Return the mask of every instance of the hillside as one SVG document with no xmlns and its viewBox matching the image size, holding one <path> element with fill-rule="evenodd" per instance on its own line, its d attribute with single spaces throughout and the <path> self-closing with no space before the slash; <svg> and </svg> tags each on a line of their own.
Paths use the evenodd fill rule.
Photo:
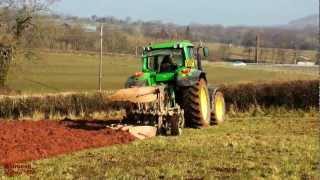
<svg viewBox="0 0 320 180">
<path fill-rule="evenodd" d="M 287 26 L 291 28 L 302 29 L 306 28 L 307 27 L 317 27 L 318 25 L 319 19 L 319 15 L 315 15 L 317 14 L 313 15 L 312 15 L 301 18 L 294 20 L 290 21 Z"/>
</svg>

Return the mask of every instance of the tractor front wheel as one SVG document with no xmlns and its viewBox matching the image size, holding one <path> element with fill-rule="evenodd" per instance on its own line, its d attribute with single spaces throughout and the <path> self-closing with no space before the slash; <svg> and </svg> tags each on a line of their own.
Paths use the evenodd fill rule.
<svg viewBox="0 0 320 180">
<path fill-rule="evenodd" d="M 223 93 L 218 91 L 214 94 L 213 95 L 212 102 L 211 119 L 211 123 L 215 125 L 218 125 L 223 123 L 225 119 L 225 114 L 226 110 L 224 97 Z"/>
</svg>

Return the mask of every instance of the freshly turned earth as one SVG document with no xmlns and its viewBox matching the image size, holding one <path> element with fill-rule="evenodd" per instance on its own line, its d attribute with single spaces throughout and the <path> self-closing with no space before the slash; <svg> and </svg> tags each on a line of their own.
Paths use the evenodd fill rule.
<svg viewBox="0 0 320 180">
<path fill-rule="evenodd" d="M 54 156 L 91 148 L 95 148 L 104 147 L 116 144 L 126 144 L 136 139 L 128 132 L 106 128 L 105 124 L 97 122 L 80 122 L 64 121 L 60 122 L 44 121 L 33 122 L 29 121 L 19 121 L 15 122 L 9 121 L 0 122 L 0 166 L 8 167 L 13 166 L 18 163 L 22 163 L 34 160 L 42 159 Z"/>
</svg>

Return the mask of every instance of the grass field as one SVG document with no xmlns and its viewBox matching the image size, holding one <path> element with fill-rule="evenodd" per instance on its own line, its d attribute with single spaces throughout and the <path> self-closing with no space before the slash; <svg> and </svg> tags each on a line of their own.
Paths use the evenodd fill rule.
<svg viewBox="0 0 320 180">
<path fill-rule="evenodd" d="M 317 52 L 313 50 L 302 50 L 296 51 L 293 49 L 283 49 L 265 48 L 261 47 L 259 51 L 259 60 L 262 61 L 272 63 L 287 63 L 294 64 L 295 62 L 295 58 L 299 61 L 303 57 L 309 59 L 309 61 L 311 61 L 315 62 L 316 60 L 316 56 Z M 250 53 L 250 57 L 248 57 L 248 52 L 245 52 L 249 49 L 244 47 L 238 46 L 231 46 L 230 48 L 228 44 L 212 43 L 205 44 L 210 48 L 211 54 L 217 58 L 222 55 L 223 51 L 226 53 L 224 54 L 229 54 L 228 58 L 235 60 L 237 59 L 250 60 L 254 62 L 255 57 L 254 51 L 253 53 L 255 47 L 251 47 L 252 52 Z M 279 53 L 280 50 L 284 54 L 280 55 Z M 221 50 L 221 47 L 225 47 L 224 50 Z"/>
<path fill-rule="evenodd" d="M 285 113 L 274 110 L 274 115 L 258 115 L 254 117 L 249 114 L 231 115 L 223 125 L 202 130 L 186 129 L 181 137 L 158 137 L 145 141 L 137 141 L 128 145 L 121 145 L 105 148 L 88 150 L 44 160 L 32 162 L 35 172 L 29 176 L 13 177 L 24 179 L 77 179 L 161 179 L 308 179 L 320 179 L 319 162 L 320 158 L 319 127 L 320 123 L 317 119 L 317 112 L 307 113 L 302 111 Z M 24 93 L 40 93 L 70 91 L 91 91 L 97 88 L 98 57 L 85 55 L 57 54 L 42 54 L 42 60 L 31 62 L 27 62 L 13 69 L 9 78 L 9 86 L 14 89 L 20 90 Z M 247 68 L 238 68 L 227 65 L 215 64 L 206 64 L 205 68 L 208 73 L 209 84 L 230 84 L 246 82 L 257 82 L 306 79 L 316 79 L 318 73 L 313 70 L 298 71 L 290 69 L 272 69 L 263 67 Z M 125 56 L 119 57 L 105 56 L 104 61 L 104 79 L 103 83 L 104 89 L 115 89 L 122 88 L 127 77 L 133 73 L 139 70 L 139 60 L 133 57 Z M 0 168 L 0 179 L 5 179 L 4 170 Z"/>
<path fill-rule="evenodd" d="M 97 77 L 98 73 L 99 57 L 81 54 L 77 55 L 69 54 L 41 53 L 40 60 L 25 62 L 13 68 L 10 74 L 8 84 L 10 88 L 20 90 L 25 93 L 43 93 L 50 92 L 73 91 L 91 91 L 97 89 L 98 79 Z M 313 79 L 317 78 L 317 73 L 304 73 L 304 71 L 292 71 L 288 70 L 278 71 L 273 71 L 266 68 L 253 69 L 247 68 L 237 68 L 229 66 L 219 65 L 205 65 L 205 69 L 208 73 L 208 79 L 210 84 L 221 84 L 236 83 L 258 81 L 260 82 L 265 81 L 275 80 L 279 81 L 284 80 L 309 79 Z M 104 69 L 103 88 L 106 89 L 116 89 L 123 88 L 126 78 L 136 72 L 140 70 L 140 62 L 138 58 L 130 56 L 123 56 L 119 57 L 113 56 L 106 56 L 104 59 L 103 71 Z"/>
<path fill-rule="evenodd" d="M 185 130 L 182 137 L 159 137 L 145 141 L 138 141 L 128 145 L 121 145 L 93 150 L 89 150 L 45 160 L 37 161 L 32 163 L 36 173 L 31 175 L 31 179 L 40 179 L 48 177 L 52 179 L 100 179 L 139 178 L 156 179 L 160 178 L 167 179 L 223 179 L 227 178 L 232 179 L 314 179 L 320 178 L 319 169 L 319 141 L 318 137 L 320 124 L 316 117 L 312 117 L 305 114 L 301 116 L 292 114 L 287 117 L 267 118 L 269 117 L 235 118 L 230 119 L 224 125 L 203 130 Z M 0 178 L 3 173 L 0 168 Z"/>
</svg>

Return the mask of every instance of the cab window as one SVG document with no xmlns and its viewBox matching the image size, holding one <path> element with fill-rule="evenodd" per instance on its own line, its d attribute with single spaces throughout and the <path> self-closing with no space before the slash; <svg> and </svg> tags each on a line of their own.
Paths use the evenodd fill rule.
<svg viewBox="0 0 320 180">
<path fill-rule="evenodd" d="M 168 59 L 169 56 L 170 58 L 170 63 L 172 63 L 172 66 L 176 67 L 183 66 L 184 64 L 184 56 L 183 49 L 163 49 L 159 50 L 155 50 L 150 52 L 149 51 L 147 55 L 148 57 L 148 69 L 153 70 L 159 72 L 161 71 L 161 66 L 165 63 L 164 60 Z"/>
<path fill-rule="evenodd" d="M 188 47 L 189 58 L 187 59 L 193 59 L 194 60 L 195 68 L 197 68 L 198 67 L 197 62 L 196 51 L 195 53 L 196 50 L 192 47 Z"/>
</svg>

